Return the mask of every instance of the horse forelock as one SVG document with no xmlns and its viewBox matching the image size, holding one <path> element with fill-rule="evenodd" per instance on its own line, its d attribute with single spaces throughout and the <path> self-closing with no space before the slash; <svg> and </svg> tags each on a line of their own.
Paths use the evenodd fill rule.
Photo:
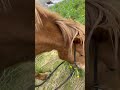
<svg viewBox="0 0 120 90">
<path fill-rule="evenodd" d="M 35 25 L 36 31 L 41 30 L 42 27 L 44 27 L 42 18 L 44 17 L 51 20 L 53 24 L 57 25 L 58 29 L 62 32 L 62 37 L 63 35 L 64 41 L 66 46 L 69 46 L 70 50 L 71 53 L 72 51 L 73 42 L 76 38 L 80 40 L 80 44 L 82 44 L 84 48 L 85 31 L 85 29 L 84 25 L 80 24 L 79 23 L 74 21 L 70 19 L 66 19 L 62 17 L 58 14 L 50 11 L 46 9 L 39 5 L 37 6 L 36 4 L 35 13 Z"/>
<path fill-rule="evenodd" d="M 60 19 L 56 20 L 56 23 L 60 29 L 63 35 L 64 39 L 66 43 L 67 44 L 68 44 L 70 48 L 70 52 L 72 52 L 73 42 L 76 38 L 79 39 L 81 45 L 82 44 L 84 48 L 85 33 L 85 29 L 84 25 L 82 25 L 78 23 L 73 21 L 73 20 L 68 19 L 58 20 Z"/>
</svg>

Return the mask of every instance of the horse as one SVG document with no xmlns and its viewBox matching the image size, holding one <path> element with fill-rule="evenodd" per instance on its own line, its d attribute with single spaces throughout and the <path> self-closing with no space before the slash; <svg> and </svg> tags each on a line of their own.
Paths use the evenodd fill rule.
<svg viewBox="0 0 120 90">
<path fill-rule="evenodd" d="M 120 40 L 120 14 L 118 11 L 118 7 L 119 7 L 115 2 L 115 4 L 110 2 L 109 0 L 107 3 L 107 0 L 102 1 L 96 0 L 86 0 L 86 41 L 85 45 L 86 59 L 86 89 L 89 90 L 94 90 L 96 87 L 105 90 L 116 90 L 120 89 L 119 85 L 120 81 L 120 46 L 119 48 Z M 118 3 L 120 2 L 118 1 L 117 1 Z M 113 7 L 114 6 L 116 7 Z M 95 85 L 97 86 L 94 86 Z"/>
<path fill-rule="evenodd" d="M 36 55 L 41 53 L 43 52 L 50 51 L 54 49 L 57 50 L 60 58 L 69 62 L 73 64 L 74 62 L 74 55 L 73 53 L 74 49 L 74 45 L 76 45 L 76 60 L 77 64 L 80 68 L 85 69 L 85 64 L 84 47 L 85 33 L 85 29 L 84 25 L 81 24 L 72 20 L 73 19 L 66 19 L 61 16 L 57 13 L 51 11 L 45 8 L 40 5 L 36 4 L 35 7 L 35 53 Z"/>
</svg>

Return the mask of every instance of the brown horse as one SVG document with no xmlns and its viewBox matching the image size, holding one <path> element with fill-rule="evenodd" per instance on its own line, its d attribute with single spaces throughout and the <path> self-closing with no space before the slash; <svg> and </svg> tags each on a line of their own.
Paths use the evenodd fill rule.
<svg viewBox="0 0 120 90">
<path fill-rule="evenodd" d="M 56 13 L 50 11 L 46 9 L 39 5 L 36 5 L 35 8 L 35 53 L 37 54 L 54 49 L 58 50 L 59 55 L 61 59 L 67 60 L 68 62 L 73 63 L 74 61 L 74 57 L 73 53 L 74 49 L 73 47 L 75 43 L 76 44 L 76 48 L 77 54 L 76 52 L 77 56 L 76 57 L 77 63 L 81 68 L 85 68 L 85 62 L 84 51 L 83 47 L 84 48 L 85 31 L 84 25 L 80 24 L 79 23 L 69 19 L 66 19 L 62 17 Z"/>
<path fill-rule="evenodd" d="M 97 77 L 95 81 L 97 80 L 97 84 L 104 90 L 119 90 L 120 88 L 119 84 L 120 82 L 120 46 L 119 48 L 120 40 L 120 18 L 120 14 L 117 9 L 120 6 L 117 6 L 116 2 L 120 3 L 118 2 L 120 1 L 116 1 L 115 4 L 110 3 L 110 1 L 106 2 L 107 0 L 102 1 L 96 0 L 87 0 L 86 3 L 87 4 L 86 7 L 86 43 L 86 84 L 87 90 L 94 90 L 92 86 L 95 84 L 94 81 L 95 73 L 94 71 L 96 67 L 94 67 L 94 63 L 96 59 L 98 63 Z M 116 8 L 112 7 L 115 6 Z"/>
</svg>

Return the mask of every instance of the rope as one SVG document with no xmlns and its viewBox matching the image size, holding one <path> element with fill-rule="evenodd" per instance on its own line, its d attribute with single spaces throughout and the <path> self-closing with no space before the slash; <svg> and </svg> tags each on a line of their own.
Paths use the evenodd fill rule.
<svg viewBox="0 0 120 90">
<path fill-rule="evenodd" d="M 54 73 L 65 61 L 64 61 L 56 67 L 47 78 L 46 80 L 39 85 L 35 85 L 35 87 L 40 87 L 41 86 L 50 79 L 50 78 Z M 76 69 L 72 68 L 72 72 L 70 74 L 63 83 L 62 83 L 57 87 L 54 89 L 57 90 L 63 86 L 72 76 L 75 70 Z M 74 44 L 74 63 L 75 67 L 79 68 L 76 63 L 76 44 Z"/>
<path fill-rule="evenodd" d="M 65 61 L 64 61 L 56 67 L 50 74 L 44 82 L 43 82 L 39 85 L 35 85 L 35 87 L 40 87 L 41 86 L 50 79 L 50 78 L 54 73 Z"/>
</svg>

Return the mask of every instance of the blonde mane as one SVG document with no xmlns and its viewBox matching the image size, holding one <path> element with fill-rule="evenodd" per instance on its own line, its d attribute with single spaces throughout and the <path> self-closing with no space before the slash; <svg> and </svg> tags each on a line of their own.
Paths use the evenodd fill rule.
<svg viewBox="0 0 120 90">
<path fill-rule="evenodd" d="M 84 25 L 81 24 L 70 19 L 66 19 L 62 17 L 58 14 L 54 12 L 49 11 L 48 9 L 44 8 L 43 7 L 39 5 L 35 5 L 35 30 L 37 31 L 42 30 L 42 29 L 44 26 L 42 22 L 43 22 L 42 19 L 42 17 L 49 18 L 51 18 L 49 19 L 53 21 L 51 22 L 58 26 L 62 33 L 64 40 L 66 44 L 69 44 L 70 50 L 71 53 L 72 51 L 73 41 L 76 39 L 80 41 L 80 45 L 81 43 L 84 49 L 85 32 L 85 28 Z"/>
</svg>

